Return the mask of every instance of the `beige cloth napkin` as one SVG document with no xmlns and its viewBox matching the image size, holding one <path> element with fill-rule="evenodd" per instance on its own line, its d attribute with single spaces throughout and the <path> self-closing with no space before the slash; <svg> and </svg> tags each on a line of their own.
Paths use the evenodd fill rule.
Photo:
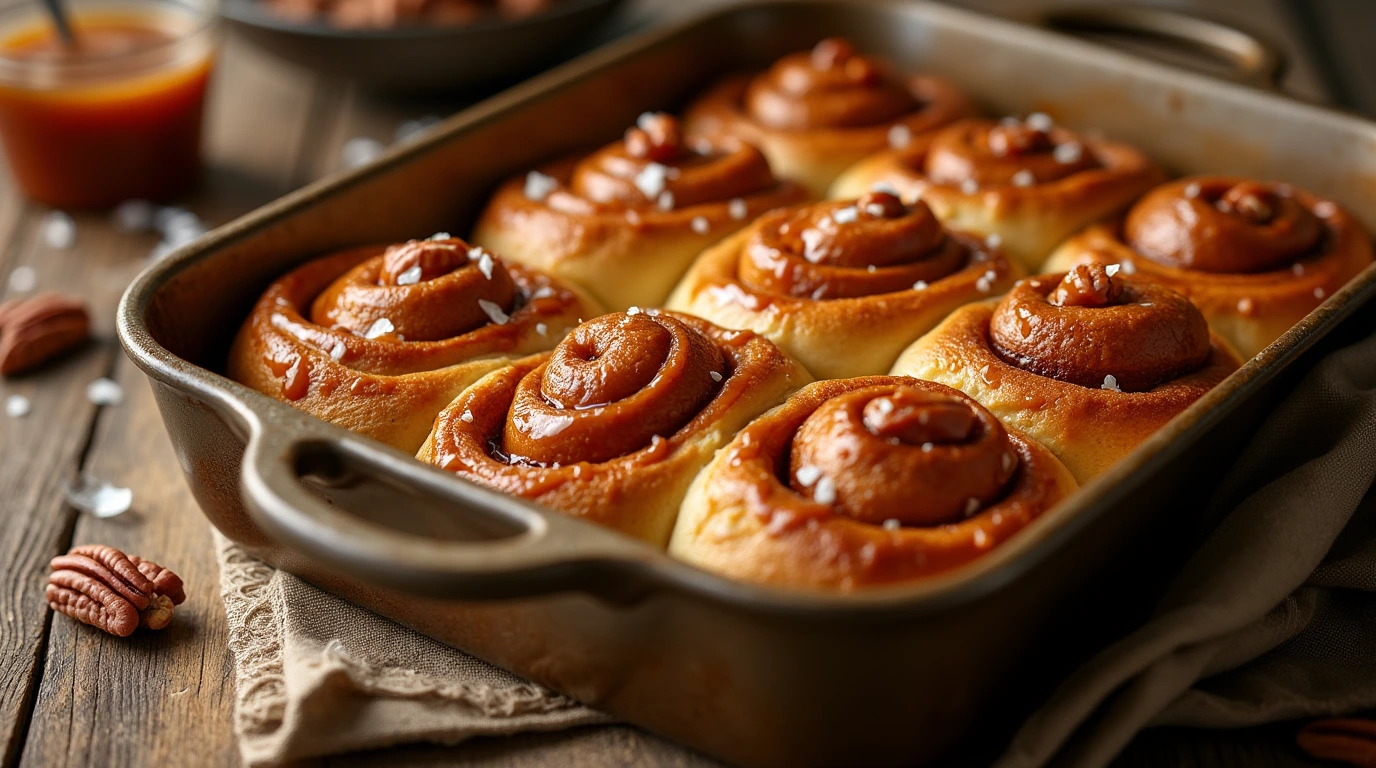
<svg viewBox="0 0 1376 768">
<path fill-rule="evenodd" d="M 1057 764 L 1075 766 L 1103 766 L 1144 726 L 1234 727 L 1311 715 L 1342 714 L 1376 706 L 1376 496 L 1370 494 L 1376 471 L 1376 341 L 1375 336 L 1326 358 L 1271 417 L 1227 477 L 1210 508 L 1225 519 L 1181 574 L 1152 621 L 1084 666 L 1026 723 L 999 764 L 1004 768 Z M 413 741 L 452 743 L 474 736 L 557 729 L 608 721 L 606 716 L 451 649 L 254 560 L 217 535 L 237 685 L 236 727 L 245 762 L 252 766 Z"/>
</svg>

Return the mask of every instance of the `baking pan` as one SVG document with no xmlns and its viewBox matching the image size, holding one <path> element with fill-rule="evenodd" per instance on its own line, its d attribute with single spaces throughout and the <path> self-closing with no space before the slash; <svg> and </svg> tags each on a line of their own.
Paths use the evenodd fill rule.
<svg viewBox="0 0 1376 768">
<path fill-rule="evenodd" d="M 307 258 L 341 246 L 466 229 L 497 181 L 547 158 L 610 140 L 645 109 L 674 108 L 726 71 L 754 68 L 836 33 L 907 67 L 945 74 L 977 96 L 993 114 L 1045 110 L 1064 122 L 1136 143 L 1176 172 L 1220 172 L 1285 179 L 1343 202 L 1371 229 L 1376 227 L 1376 125 L 1256 89 L 1203 77 L 1060 35 L 934 4 L 789 2 L 748 5 L 619 41 L 468 110 L 417 143 L 394 150 L 369 167 L 305 188 L 218 230 L 144 271 L 119 307 L 118 333 L 130 357 L 147 373 L 190 486 L 210 522 L 259 557 L 412 627 L 591 705 L 709 753 L 746 765 L 916 764 L 947 756 L 976 731 L 975 749 L 996 750 L 1008 727 L 1064 668 L 1139 613 L 1199 532 L 1201 503 L 1262 415 L 1324 347 L 1370 318 L 1376 268 L 1366 272 L 1106 474 L 985 558 L 945 576 L 846 596 L 803 593 L 732 582 L 682 564 L 642 544 L 473 485 L 245 388 L 220 375 L 230 338 L 267 282 Z"/>
</svg>

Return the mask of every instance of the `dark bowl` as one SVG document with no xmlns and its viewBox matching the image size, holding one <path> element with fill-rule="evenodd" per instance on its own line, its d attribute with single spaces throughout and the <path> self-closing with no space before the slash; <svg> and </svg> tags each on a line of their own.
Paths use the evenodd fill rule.
<svg viewBox="0 0 1376 768">
<path fill-rule="evenodd" d="M 397 92 L 422 93 L 489 86 L 536 72 L 569 52 L 611 14 L 623 0 L 564 0 L 547 11 L 528 18 L 516 20 L 496 17 L 460 26 L 401 26 L 389 29 L 339 29 L 322 21 L 296 22 L 279 17 L 260 0 L 222 0 L 221 11 L 239 33 L 272 54 L 312 70 L 353 80 L 374 90 Z"/>
</svg>

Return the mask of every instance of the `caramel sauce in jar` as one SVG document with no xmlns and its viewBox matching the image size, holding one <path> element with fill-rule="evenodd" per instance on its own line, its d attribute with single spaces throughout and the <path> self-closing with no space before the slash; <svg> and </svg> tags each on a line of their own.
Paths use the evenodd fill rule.
<svg viewBox="0 0 1376 768">
<path fill-rule="evenodd" d="M 204 103 L 214 52 L 213 19 L 206 12 L 171 2 L 140 0 L 126 4 L 75 3 L 70 10 L 76 45 L 66 47 L 48 21 L 28 15 L 21 21 L 0 20 L 0 133 L 14 178 L 31 199 L 58 207 L 106 207 L 130 199 L 166 200 L 187 191 L 198 180 Z"/>
</svg>

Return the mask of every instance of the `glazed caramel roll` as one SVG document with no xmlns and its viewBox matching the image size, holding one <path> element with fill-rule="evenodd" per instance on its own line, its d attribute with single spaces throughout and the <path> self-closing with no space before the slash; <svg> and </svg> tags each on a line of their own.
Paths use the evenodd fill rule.
<svg viewBox="0 0 1376 768">
<path fill-rule="evenodd" d="M 1077 487 L 1069 472 L 1044 446 L 1006 427 L 971 397 L 941 384 L 904 377 L 879 376 L 817 382 L 803 389 L 741 431 L 696 479 L 684 502 L 670 545 L 670 553 L 698 566 L 738 579 L 790 587 L 846 591 L 916 579 L 950 570 L 981 556 L 1017 533 Z"/>
<path fill-rule="evenodd" d="M 310 261 L 270 285 L 238 333 L 230 354 L 228 373 L 236 381 L 337 424 L 411 453 L 421 445 L 439 411 L 478 377 L 515 359 L 553 348 L 581 319 L 601 313 L 595 302 L 570 285 L 532 269 L 507 263 L 485 250 L 444 234 L 398 245 L 357 247 Z"/>
<path fill-rule="evenodd" d="M 1128 274 L 1165 285 L 1191 298 L 1215 332 L 1227 339 L 1245 359 L 1256 355 L 1373 261 L 1371 240 L 1349 213 L 1334 203 L 1285 184 L 1212 176 L 1186 178 L 1158 186 L 1132 207 L 1121 222 L 1094 224 L 1059 247 L 1048 263 L 1048 269 L 1065 270 L 1084 263 L 1117 264 Z"/>
<path fill-rule="evenodd" d="M 972 396 L 1008 425 L 1041 442 L 1056 454 L 1081 484 L 1098 475 L 1236 369 L 1241 363 L 1223 339 L 1211 334 L 1202 315 L 1184 296 L 1159 284 L 1127 278 L 1114 266 L 1081 265 L 1067 274 L 1022 279 L 1001 301 L 966 305 L 902 353 L 892 372 L 948 384 Z"/>
<path fill-rule="evenodd" d="M 439 417 L 417 457 L 468 479 L 600 524 L 664 548 L 688 484 L 712 455 L 744 424 L 810 380 L 805 370 L 766 339 L 747 331 L 729 331 L 692 316 L 635 308 L 582 323 L 550 353 L 533 356 L 486 375 L 462 393 Z"/>
<path fill-rule="evenodd" d="M 705 93 L 685 114 L 689 128 L 704 135 L 735 137 L 762 148 L 778 176 L 796 180 L 820 198 L 840 172 L 862 158 L 885 147 L 906 145 L 916 136 L 975 112 L 969 100 L 958 88 L 939 78 L 922 75 L 897 75 L 883 62 L 860 54 L 843 38 L 826 38 L 811 50 L 783 57 L 764 73 L 728 78 Z"/>
<path fill-rule="evenodd" d="M 888 372 L 898 353 L 960 305 L 1003 293 L 1018 275 L 1008 259 L 980 239 L 946 231 L 923 202 L 907 205 L 888 193 L 869 193 L 857 200 L 819 203 L 776 210 L 701 255 L 668 300 L 668 307 L 702 316 L 726 327 L 750 329 L 769 338 L 820 378 L 839 378 Z"/>
<path fill-rule="evenodd" d="M 829 196 L 839 198 L 855 197 L 875 187 L 894 191 L 906 200 L 923 199 L 945 224 L 954 229 L 995 238 L 1028 272 L 1036 272 L 1058 243 L 1087 224 L 1118 212 L 1165 177 L 1143 152 L 1127 145 L 1081 135 L 1056 125 L 1046 114 L 1036 113 L 1024 119 L 965 119 L 913 141 L 904 147 L 880 152 L 857 163 L 836 181 Z"/>
<path fill-rule="evenodd" d="M 684 136 L 676 117 L 646 113 L 620 140 L 586 157 L 561 161 L 508 181 L 495 194 L 475 227 L 474 241 L 513 260 L 579 283 L 610 309 L 623 310 L 631 306 L 658 306 L 692 261 L 705 248 L 746 225 L 755 216 L 774 207 L 800 202 L 809 196 L 800 186 L 776 180 L 762 152 L 740 141 Z"/>
</svg>

